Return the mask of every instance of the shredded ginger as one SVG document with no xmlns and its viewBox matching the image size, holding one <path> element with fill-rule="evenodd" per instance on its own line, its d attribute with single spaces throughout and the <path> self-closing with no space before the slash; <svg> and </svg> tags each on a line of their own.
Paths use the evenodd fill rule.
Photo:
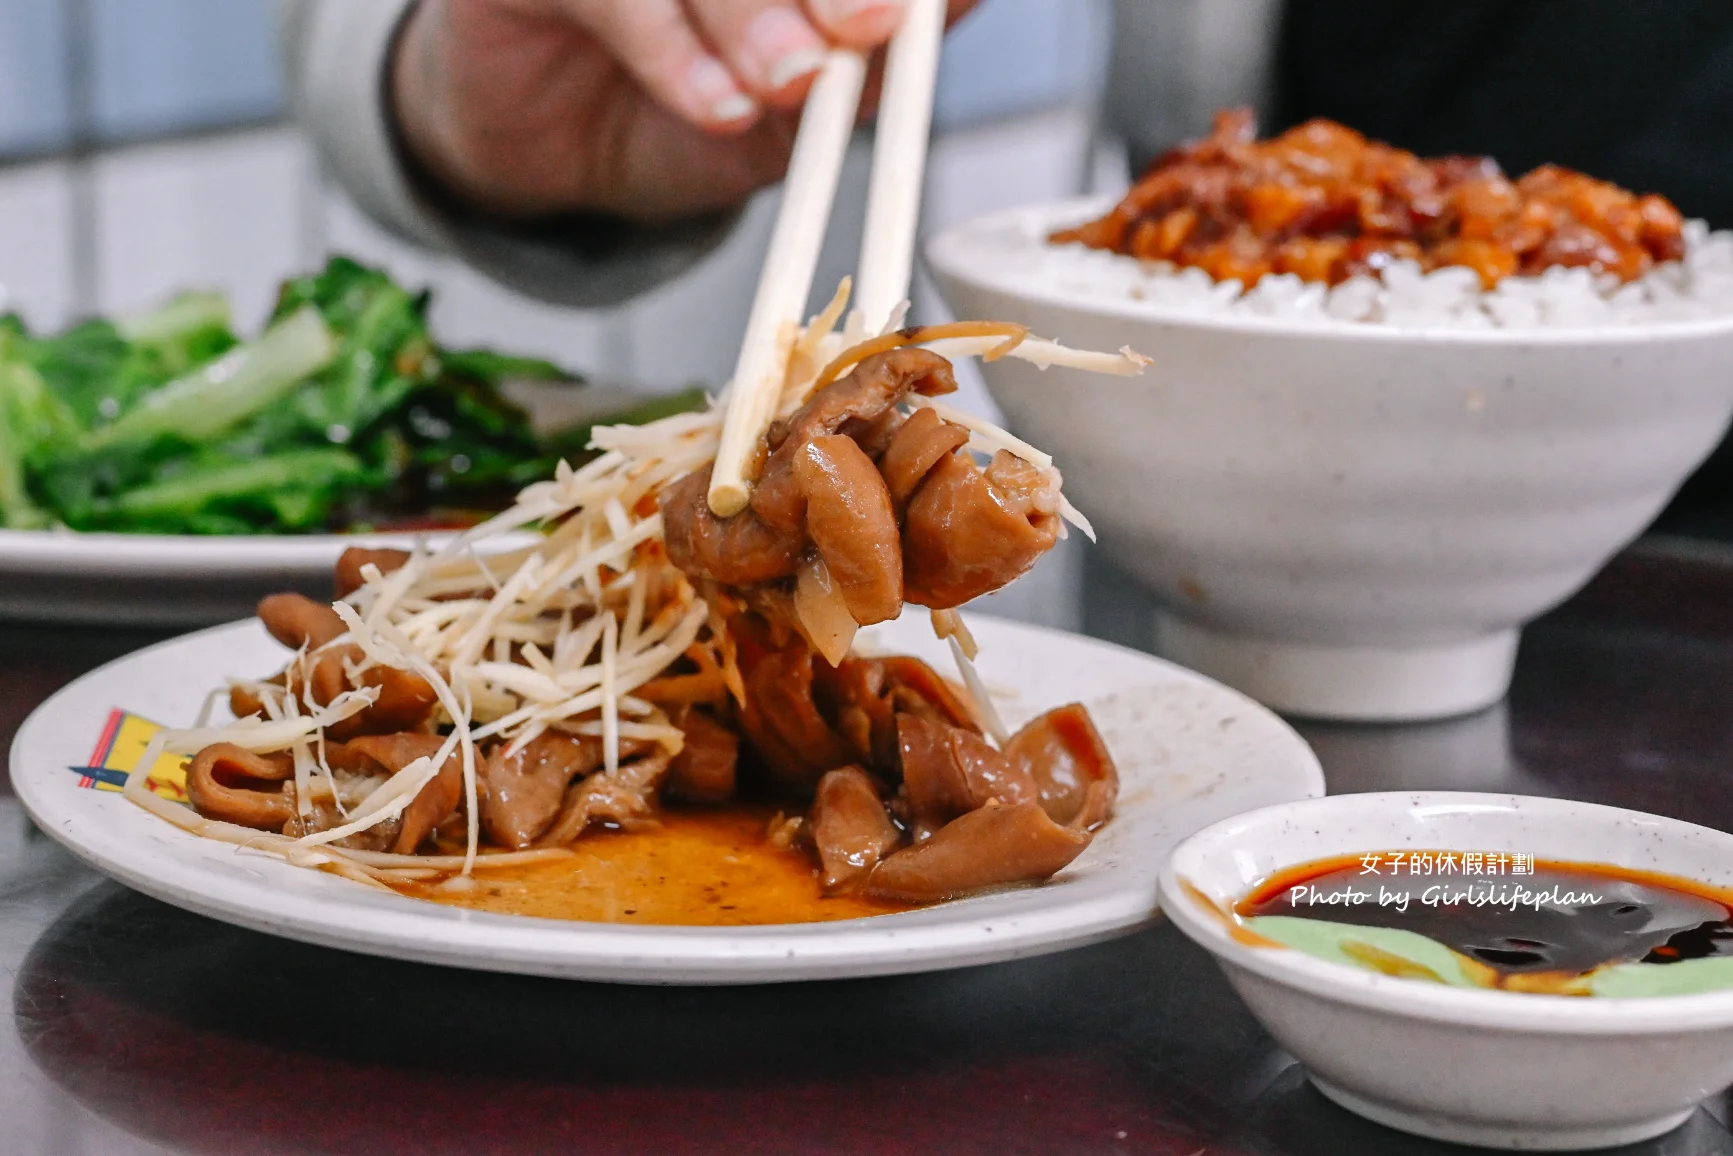
<svg viewBox="0 0 1733 1156">
<path fill-rule="evenodd" d="M 335 606 L 349 630 L 320 649 L 296 654 L 282 683 L 248 682 L 269 717 L 159 733 L 125 784 L 128 797 L 178 826 L 301 865 L 320 867 L 374 885 L 567 855 L 566 849 L 481 853 L 478 826 L 477 743 L 505 739 L 516 750 L 551 729 L 602 736 L 607 774 L 618 772 L 621 739 L 647 740 L 676 755 L 683 736 L 657 704 L 634 695 L 684 656 L 740 699 L 743 687 L 726 625 L 663 553 L 657 497 L 664 487 L 710 463 L 716 454 L 725 407 L 717 401 L 705 412 L 680 414 L 643 425 L 600 427 L 590 445 L 601 455 L 577 470 L 562 462 L 552 478 L 526 487 L 510 508 L 435 550 L 420 546 L 391 574 L 364 566 L 364 585 Z M 304 813 L 315 763 L 329 795 L 341 801 L 323 757 L 322 727 L 367 707 L 370 692 L 351 691 L 322 709 L 303 700 L 310 665 L 325 649 L 354 645 L 365 658 L 348 671 L 352 683 L 374 665 L 413 671 L 433 687 L 445 740 L 436 756 L 410 762 L 345 811 L 342 825 L 296 838 L 207 819 L 149 793 L 144 772 L 163 751 L 188 754 L 227 741 L 257 753 L 297 751 L 295 787 Z M 334 841 L 398 816 L 453 751 L 460 753 L 468 823 L 464 856 L 388 854 L 334 846 Z M 1018 356 L 1039 366 L 1064 365 L 1102 372 L 1135 373 L 1148 361 L 1136 353 L 1091 354 L 1029 337 L 1021 327 L 971 323 L 885 333 L 874 344 L 927 344 L 952 356 Z M 847 296 L 846 281 L 834 300 L 793 340 L 778 417 L 794 413 L 858 336 L 858 313 L 839 331 Z M 1042 469 L 1052 469 L 1048 455 L 984 420 L 914 396 L 906 405 L 930 405 L 968 429 L 975 452 L 1007 451 Z M 973 640 L 954 612 L 941 618 L 965 684 L 989 733 L 1005 734 L 972 663 Z M 1088 534 L 1088 523 L 1061 498 L 1060 514 Z M 526 531 L 538 535 L 531 545 L 513 544 Z"/>
</svg>

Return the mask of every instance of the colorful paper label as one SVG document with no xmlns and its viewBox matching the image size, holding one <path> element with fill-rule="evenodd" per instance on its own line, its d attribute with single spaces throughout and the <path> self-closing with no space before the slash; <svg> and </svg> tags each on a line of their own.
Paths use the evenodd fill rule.
<svg viewBox="0 0 1733 1156">
<path fill-rule="evenodd" d="M 69 768 L 79 779 L 79 787 L 116 792 L 122 790 L 128 776 L 137 766 L 152 738 L 162 729 L 160 725 L 135 714 L 116 708 L 111 713 L 86 766 Z M 177 802 L 187 803 L 185 770 L 187 759 L 181 755 L 162 753 L 149 770 L 146 781 L 150 790 L 161 797 Z"/>
</svg>

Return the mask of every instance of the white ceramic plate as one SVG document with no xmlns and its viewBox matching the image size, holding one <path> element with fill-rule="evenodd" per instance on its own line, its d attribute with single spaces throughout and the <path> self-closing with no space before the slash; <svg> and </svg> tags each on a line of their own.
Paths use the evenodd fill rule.
<svg viewBox="0 0 1733 1156">
<path fill-rule="evenodd" d="M 1313 752 L 1284 722 L 1236 692 L 1143 654 L 1066 634 L 984 618 L 971 621 L 982 650 L 979 667 L 1010 724 L 1071 700 L 1088 704 L 1121 770 L 1119 813 L 1070 869 L 1045 886 L 1012 890 L 906 913 L 830 923 L 718 929 L 620 926 L 474 913 L 391 895 L 182 832 L 114 794 L 81 788 L 69 767 L 83 765 L 111 710 L 118 706 L 171 726 L 190 724 L 208 690 L 228 674 L 266 675 L 280 666 L 284 652 L 253 622 L 218 627 L 144 650 L 91 673 L 53 696 L 25 722 L 10 753 L 16 791 L 40 826 L 99 870 L 165 901 L 233 923 L 310 942 L 417 961 L 583 979 L 653 983 L 748 983 L 913 972 L 1008 960 L 1092 942 L 1136 929 L 1156 917 L 1158 875 L 1172 848 L 1189 833 L 1247 809 L 1322 795 L 1324 780 Z M 922 614 L 871 631 L 873 645 L 949 665 Z"/>
<path fill-rule="evenodd" d="M 287 589 L 329 598 L 333 567 L 344 549 L 353 545 L 408 545 L 413 535 L 197 536 L 0 530 L 0 617 L 155 626 L 188 626 L 247 615 L 263 594 Z"/>
</svg>

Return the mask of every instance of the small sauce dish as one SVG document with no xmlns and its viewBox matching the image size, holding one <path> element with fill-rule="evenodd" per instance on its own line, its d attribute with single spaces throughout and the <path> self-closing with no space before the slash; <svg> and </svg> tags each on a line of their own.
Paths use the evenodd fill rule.
<svg viewBox="0 0 1733 1156">
<path fill-rule="evenodd" d="M 1233 986 L 1272 1035 L 1304 1064 L 1319 1091 L 1351 1111 L 1394 1128 L 1460 1144 L 1533 1151 L 1612 1147 L 1659 1135 L 1683 1123 L 1699 1100 L 1733 1083 L 1733 986 L 1682 980 L 1687 974 L 1718 975 L 1733 964 L 1712 938 L 1733 904 L 1733 835 L 1640 812 L 1564 800 L 1486 794 L 1393 792 L 1335 796 L 1270 807 L 1231 818 L 1197 833 L 1178 846 L 1161 879 L 1162 907 L 1185 934 L 1213 953 Z M 1511 938 L 1495 946 L 1544 957 L 1549 937 L 1580 952 L 1584 924 L 1605 939 L 1608 921 L 1624 921 L 1638 953 L 1601 984 L 1564 978 L 1519 990 L 1467 955 L 1382 930 L 1337 929 L 1337 939 L 1295 922 L 1368 920 L 1326 900 L 1304 919 L 1263 925 L 1313 949 L 1301 951 L 1256 930 L 1261 920 L 1242 916 L 1248 897 L 1270 899 L 1273 881 L 1307 885 L 1306 864 L 1330 865 L 1338 894 L 1363 877 L 1366 892 L 1460 898 L 1474 882 L 1464 871 L 1465 855 L 1473 855 L 1485 904 L 1512 906 Z M 1583 868 L 1589 889 L 1608 894 L 1538 921 L 1525 908 L 1548 881 L 1547 865 Z M 1490 943 L 1483 909 L 1470 926 L 1437 917 L 1388 923 L 1466 942 Z M 1672 904 L 1667 880 L 1708 902 L 1713 911 Z M 1692 924 L 1675 936 L 1654 931 L 1666 917 Z M 1667 909 L 1659 913 L 1644 907 L 1644 895 Z M 1413 880 L 1420 866 L 1436 880 Z"/>
</svg>

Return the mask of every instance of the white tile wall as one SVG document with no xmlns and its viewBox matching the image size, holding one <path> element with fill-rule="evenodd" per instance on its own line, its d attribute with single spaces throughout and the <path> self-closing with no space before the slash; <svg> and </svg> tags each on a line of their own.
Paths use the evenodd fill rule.
<svg viewBox="0 0 1733 1156">
<path fill-rule="evenodd" d="M 367 218 L 336 188 L 326 185 L 318 198 L 323 243 L 329 249 L 387 269 L 398 280 L 410 286 L 430 286 L 435 292 L 431 324 L 442 339 L 453 345 L 491 345 L 547 357 L 578 369 L 612 375 L 629 373 L 630 366 L 618 362 L 610 317 L 597 312 L 556 309 L 505 290 L 449 258 L 431 255 L 392 237 Z"/>
<path fill-rule="evenodd" d="M 68 82 L 65 46 L 65 22 L 59 0 L 7 0 L 0 4 L 0 148 L 14 155 L 53 148 L 63 142 L 71 126 L 68 106 L 65 96 Z"/>
<path fill-rule="evenodd" d="M 937 123 L 946 128 L 1006 119 L 1069 103 L 1089 103 L 1103 81 L 1102 65 L 1112 33 L 1111 13 L 1105 0 L 981 0 L 976 9 L 953 29 L 946 40 L 937 93 Z"/>
<path fill-rule="evenodd" d="M 34 326 L 52 329 L 66 324 L 73 312 L 74 280 L 72 266 L 71 178 L 65 166 L 57 163 L 40 163 L 0 170 L 0 311 L 17 310 Z"/>
<path fill-rule="evenodd" d="M 1093 123 L 1090 109 L 1072 106 L 948 133 L 937 141 L 931 155 L 922 218 L 924 233 L 930 235 L 973 218 L 1028 203 L 1072 196 L 1090 187 Z M 959 367 L 960 404 L 997 419 L 999 415 L 972 365 Z M 951 319 L 951 313 L 931 281 L 921 272 L 912 291 L 914 315 L 922 319 Z"/>
<path fill-rule="evenodd" d="M 92 129 L 105 141 L 261 120 L 280 112 L 283 88 L 274 36 L 276 0 L 83 0 L 75 10 L 72 0 L 5 0 L 0 5 L 0 155 L 63 147 L 71 130 L 67 33 L 75 17 L 83 18 L 82 36 L 90 64 Z M 1109 28 L 1108 0 L 983 0 L 948 39 L 936 98 L 940 125 L 959 127 L 1089 98 L 1100 84 Z"/>
<path fill-rule="evenodd" d="M 295 132 L 281 129 L 220 136 L 197 141 L 129 148 L 102 154 L 93 161 L 97 311 L 125 313 L 143 309 L 187 286 L 216 288 L 230 294 L 238 325 L 250 329 L 267 314 L 280 279 L 302 264 L 301 204 L 312 171 L 308 151 Z"/>
<path fill-rule="evenodd" d="M 992 122 L 944 134 L 937 141 L 931 157 L 922 221 L 927 231 L 940 230 L 981 214 L 1036 201 L 1075 195 L 1088 183 L 1094 125 L 1093 110 L 1085 106 L 1066 105 L 1016 118 Z"/>
<path fill-rule="evenodd" d="M 100 140 L 123 139 L 260 120 L 276 115 L 282 107 L 283 87 L 275 38 L 278 0 L 85 0 L 89 23 L 85 29 L 91 64 L 93 126 Z"/>
</svg>

